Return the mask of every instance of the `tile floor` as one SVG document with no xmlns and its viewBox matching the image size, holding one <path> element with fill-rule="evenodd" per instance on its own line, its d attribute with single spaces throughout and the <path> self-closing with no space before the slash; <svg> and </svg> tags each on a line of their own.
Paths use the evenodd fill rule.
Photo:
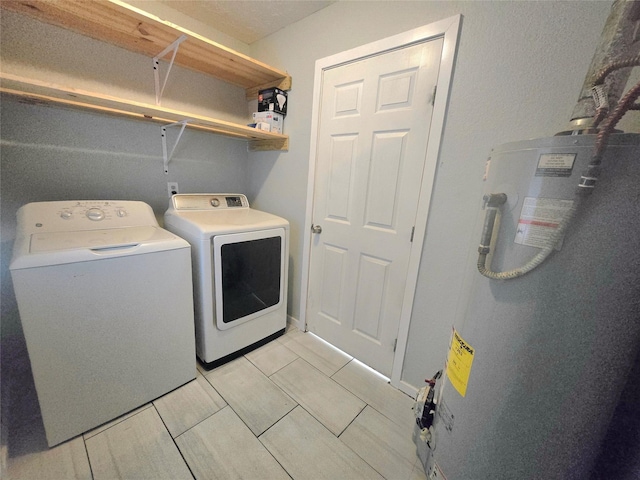
<svg viewBox="0 0 640 480">
<path fill-rule="evenodd" d="M 413 399 L 392 387 L 383 379 L 345 354 L 334 349 L 312 335 L 291 329 L 283 336 L 259 349 L 211 371 L 198 369 L 196 380 L 124 416 L 51 449 L 47 448 L 41 423 L 26 424 L 17 434 L 9 434 L 8 445 L 7 478 L 14 479 L 193 479 L 362 479 L 425 480 L 426 476 L 416 455 L 412 439 L 413 421 Z"/>
</svg>

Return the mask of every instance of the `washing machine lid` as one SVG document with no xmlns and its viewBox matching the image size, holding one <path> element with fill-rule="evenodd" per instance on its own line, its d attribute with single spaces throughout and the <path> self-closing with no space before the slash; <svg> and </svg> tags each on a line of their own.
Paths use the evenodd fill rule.
<svg viewBox="0 0 640 480">
<path fill-rule="evenodd" d="M 160 227 L 150 206 L 141 201 L 105 200 L 65 200 L 49 202 L 34 202 L 24 205 L 18 209 L 16 235 L 10 269 L 18 269 L 81 262 L 148 253 L 179 248 L 189 248 L 189 244 L 184 240 Z"/>
<path fill-rule="evenodd" d="M 189 248 L 189 244 L 179 237 L 159 227 L 146 226 L 111 229 L 93 230 L 70 232 L 45 232 L 17 237 L 10 269 L 12 270 L 90 261 L 102 260 L 111 258 L 145 254 L 181 248 Z"/>
</svg>

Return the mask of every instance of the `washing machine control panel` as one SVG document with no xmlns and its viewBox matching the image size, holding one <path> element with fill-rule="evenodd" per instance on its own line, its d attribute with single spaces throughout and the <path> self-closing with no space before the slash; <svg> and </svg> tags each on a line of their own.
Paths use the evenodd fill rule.
<svg viewBox="0 0 640 480">
<path fill-rule="evenodd" d="M 114 218 L 122 218 L 128 215 L 127 207 L 124 205 L 118 205 L 119 202 L 107 201 L 102 202 L 90 201 L 79 201 L 74 204 L 69 206 L 64 206 L 59 213 L 60 218 L 64 220 L 70 220 L 78 218 L 82 219 L 85 218 L 94 222 L 98 222 Z"/>
<path fill-rule="evenodd" d="M 157 221 L 150 207 L 146 203 L 135 201 L 107 201 L 103 200 L 97 201 L 82 200 L 75 201 L 40 202 L 37 209 L 26 209 L 23 214 L 29 216 L 25 224 L 32 227 L 38 231 L 75 231 L 146 225 L 157 225 Z"/>
<path fill-rule="evenodd" d="M 177 194 L 172 196 L 172 205 L 175 210 L 206 210 L 211 211 L 241 208 L 249 208 L 249 203 L 245 195 L 239 194 Z"/>
</svg>

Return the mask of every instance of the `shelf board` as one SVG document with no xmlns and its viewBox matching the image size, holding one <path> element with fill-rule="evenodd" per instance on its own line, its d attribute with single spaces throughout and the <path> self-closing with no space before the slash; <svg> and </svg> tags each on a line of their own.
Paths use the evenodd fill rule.
<svg viewBox="0 0 640 480">
<path fill-rule="evenodd" d="M 250 150 L 256 151 L 269 150 L 288 150 L 288 136 L 259 130 L 247 126 L 150 104 L 142 103 L 102 94 L 58 85 L 33 79 L 29 79 L 4 72 L 0 74 L 0 93 L 16 96 L 34 103 L 60 105 L 73 108 L 88 109 L 104 113 L 141 119 L 145 119 L 167 124 L 187 119 L 187 127 L 202 130 L 235 138 L 248 140 Z"/>
<path fill-rule="evenodd" d="M 181 43 L 174 62 L 184 67 L 207 74 L 244 88 L 248 98 L 255 98 L 259 89 L 277 87 L 288 91 L 291 87 L 291 78 L 287 73 L 274 68 L 156 16 L 118 0 L 0 0 L 0 7 L 82 34 L 153 58 L 182 35 L 186 35 L 187 39 Z"/>
</svg>

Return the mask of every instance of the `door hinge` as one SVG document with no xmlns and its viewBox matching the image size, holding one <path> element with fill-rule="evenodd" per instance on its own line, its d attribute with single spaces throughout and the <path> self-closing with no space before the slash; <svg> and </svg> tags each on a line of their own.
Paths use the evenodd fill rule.
<svg viewBox="0 0 640 480">
<path fill-rule="evenodd" d="M 438 84 L 434 85 L 432 95 L 430 101 L 430 103 L 433 107 L 435 103 L 436 94 L 437 90 L 437 85 Z"/>
<path fill-rule="evenodd" d="M 396 351 L 398 339 L 397 338 L 394 340 L 393 349 L 394 354 Z"/>
<path fill-rule="evenodd" d="M 412 243 L 414 238 L 415 228 L 415 226 L 413 226 L 411 230 L 410 241 Z"/>
</svg>

